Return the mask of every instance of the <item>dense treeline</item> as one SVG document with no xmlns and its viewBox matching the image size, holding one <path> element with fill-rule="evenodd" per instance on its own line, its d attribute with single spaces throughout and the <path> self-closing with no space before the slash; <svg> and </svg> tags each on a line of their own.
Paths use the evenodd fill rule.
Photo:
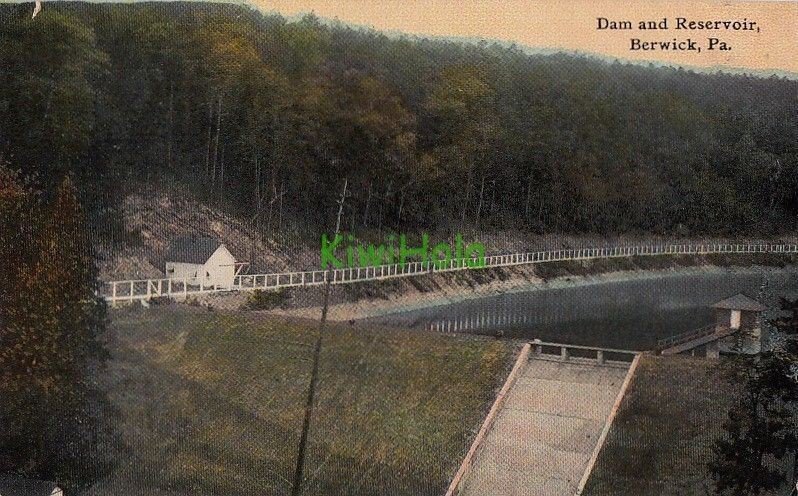
<svg viewBox="0 0 798 496">
<path fill-rule="evenodd" d="M 109 456 L 119 445 L 110 427 L 116 415 L 97 383 L 96 376 L 108 357 L 103 338 L 106 322 L 105 302 L 96 295 L 97 280 L 91 244 L 76 190 L 69 176 L 55 188 L 50 201 L 46 202 L 32 184 L 17 173 L 0 165 L 0 257 L 4 262 L 0 267 L 0 398 L 0 474 L 19 474 L 28 478 L 57 481 L 69 492 L 87 485 L 111 468 Z"/>
<path fill-rule="evenodd" d="M 51 4 L 32 22 L 27 5 L 0 5 L 0 153 L 2 160 L 55 185 L 65 172 L 72 172 L 98 225 L 103 225 L 121 196 L 134 187 L 175 184 L 250 220 L 267 232 L 290 225 L 329 230 L 336 212 L 335 200 L 346 177 L 353 195 L 346 200 L 345 229 L 517 229 L 545 232 L 769 233 L 794 227 L 798 201 L 798 82 L 610 63 L 567 55 L 530 55 L 516 48 L 399 38 L 323 23 L 311 16 L 294 22 L 239 6 L 206 4 Z"/>
</svg>

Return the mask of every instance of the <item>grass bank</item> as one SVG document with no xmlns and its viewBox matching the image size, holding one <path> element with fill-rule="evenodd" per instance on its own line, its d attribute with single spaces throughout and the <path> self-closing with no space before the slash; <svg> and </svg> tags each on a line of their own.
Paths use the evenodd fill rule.
<svg viewBox="0 0 798 496">
<path fill-rule="evenodd" d="M 710 360 L 685 356 L 660 357 L 647 355 L 642 358 L 584 492 L 585 496 L 637 496 L 641 495 L 682 496 L 709 496 L 714 490 L 707 464 L 712 458 L 712 446 L 715 439 L 722 434 L 722 424 L 739 390 L 739 385 L 732 383 L 728 374 L 728 363 L 724 360 Z"/>
<path fill-rule="evenodd" d="M 112 313 L 110 346 L 114 357 L 101 381 L 123 418 L 118 425 L 129 453 L 111 476 L 95 486 L 89 494 L 205 495 L 289 494 L 311 366 L 311 356 L 316 324 L 251 314 L 213 312 L 182 306 L 146 309 L 128 308 Z M 325 337 L 316 407 L 309 438 L 305 495 L 440 495 L 458 466 L 511 363 L 514 347 L 507 342 L 463 336 L 458 337 L 380 329 L 331 327 Z"/>
</svg>

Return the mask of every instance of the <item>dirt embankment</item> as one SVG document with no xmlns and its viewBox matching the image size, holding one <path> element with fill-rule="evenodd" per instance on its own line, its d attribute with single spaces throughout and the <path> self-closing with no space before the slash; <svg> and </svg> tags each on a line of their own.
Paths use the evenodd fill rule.
<svg viewBox="0 0 798 496">
<path fill-rule="evenodd" d="M 318 253 L 285 240 L 255 232 L 250 221 L 236 218 L 192 199 L 189 195 L 173 191 L 168 193 L 156 191 L 147 195 L 141 194 L 131 194 L 124 200 L 122 208 L 125 230 L 125 239 L 112 248 L 98 243 L 100 280 L 148 279 L 164 277 L 164 256 L 172 240 L 185 236 L 211 237 L 224 243 L 237 259 L 251 262 L 251 271 L 264 272 L 279 272 L 293 270 L 318 259 Z"/>
</svg>

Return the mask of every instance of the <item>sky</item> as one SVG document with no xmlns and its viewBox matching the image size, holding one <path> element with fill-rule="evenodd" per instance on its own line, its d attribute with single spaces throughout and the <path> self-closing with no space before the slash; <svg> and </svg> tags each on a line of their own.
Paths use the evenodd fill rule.
<svg viewBox="0 0 798 496">
<path fill-rule="evenodd" d="M 321 17 L 388 32 L 425 36 L 496 40 L 515 43 L 531 48 L 576 51 L 635 61 L 649 61 L 703 68 L 749 69 L 761 72 L 789 72 L 798 74 L 798 1 L 741 1 L 587 0 L 534 1 L 530 0 L 250 0 L 249 3 L 262 9 L 290 16 L 311 12 Z M 742 20 L 755 21 L 758 29 L 743 31 L 675 29 L 677 16 L 691 21 Z M 672 51 L 630 50 L 632 38 L 647 41 L 686 41 L 690 38 L 702 50 Z M 599 16 L 612 21 L 632 21 L 634 30 L 597 30 Z M 660 21 L 667 18 L 668 30 L 638 30 L 638 21 Z M 709 37 L 725 42 L 729 50 L 721 50 L 719 42 L 709 51 Z"/>
</svg>

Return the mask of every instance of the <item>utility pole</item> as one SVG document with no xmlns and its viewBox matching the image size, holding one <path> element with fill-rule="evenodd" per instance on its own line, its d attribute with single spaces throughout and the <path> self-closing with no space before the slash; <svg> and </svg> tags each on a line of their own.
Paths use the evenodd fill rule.
<svg viewBox="0 0 798 496">
<path fill-rule="evenodd" d="M 314 350 L 312 371 L 305 410 L 305 415 L 301 435 L 294 479 L 292 487 L 292 496 L 299 496 L 302 490 L 303 472 L 308 434 L 313 408 L 315 390 L 318 378 L 318 372 L 323 333 L 327 317 L 331 284 L 329 267 L 325 274 L 325 287 L 322 311 L 317 337 Z M 340 198 L 337 202 L 339 206 L 337 216 L 334 238 L 339 234 L 341 218 L 349 179 L 345 179 L 343 191 Z"/>
</svg>

